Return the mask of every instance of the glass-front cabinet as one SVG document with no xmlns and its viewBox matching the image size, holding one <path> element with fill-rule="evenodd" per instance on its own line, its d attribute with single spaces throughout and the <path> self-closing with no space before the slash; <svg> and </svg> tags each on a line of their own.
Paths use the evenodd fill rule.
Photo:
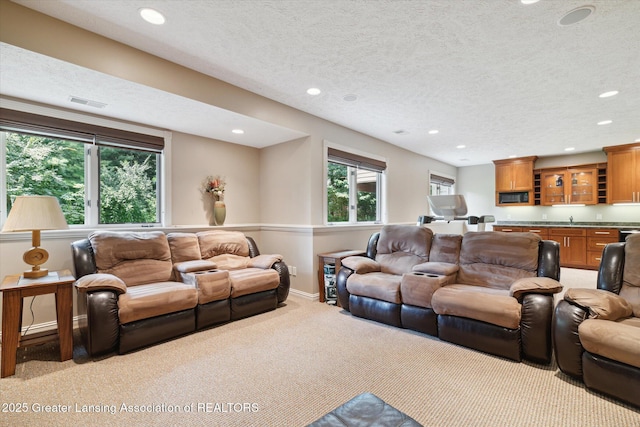
<svg viewBox="0 0 640 427">
<path fill-rule="evenodd" d="M 554 169 L 542 170 L 540 175 L 541 185 L 541 205 L 547 205 L 574 204 L 582 204 L 589 205 L 598 203 L 598 168 L 566 168 L 564 169 Z"/>
</svg>

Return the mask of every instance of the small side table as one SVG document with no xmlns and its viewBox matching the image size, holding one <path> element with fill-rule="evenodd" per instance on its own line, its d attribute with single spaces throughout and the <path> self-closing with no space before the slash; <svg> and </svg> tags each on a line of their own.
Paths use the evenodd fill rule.
<svg viewBox="0 0 640 427">
<path fill-rule="evenodd" d="M 5 277 L 0 287 L 3 296 L 2 315 L 2 346 L 0 378 L 14 375 L 16 367 L 17 348 L 46 342 L 54 338 L 58 338 L 60 343 L 60 360 L 65 361 L 71 359 L 73 354 L 73 309 L 72 286 L 76 280 L 69 270 L 50 272 L 48 276 L 35 279 L 25 279 L 20 275 L 10 275 Z M 57 322 L 57 331 L 49 331 L 37 334 L 30 334 L 24 338 L 20 336 L 22 324 L 23 298 L 40 295 L 55 293 Z"/>
<path fill-rule="evenodd" d="M 340 268 L 342 259 L 351 256 L 358 256 L 365 255 L 367 252 L 360 250 L 344 250 L 340 251 L 323 253 L 318 254 L 318 274 L 319 296 L 319 302 L 325 302 L 324 270 L 324 264 L 335 264 L 335 273 L 337 274 Z"/>
</svg>

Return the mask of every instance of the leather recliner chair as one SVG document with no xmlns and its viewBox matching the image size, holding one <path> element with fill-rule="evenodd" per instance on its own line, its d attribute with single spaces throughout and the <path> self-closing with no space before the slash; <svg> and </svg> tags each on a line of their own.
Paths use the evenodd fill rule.
<svg viewBox="0 0 640 427">
<path fill-rule="evenodd" d="M 604 250 L 597 280 L 597 289 L 571 288 L 565 293 L 564 300 L 560 301 L 555 309 L 552 334 L 556 360 L 560 370 L 566 374 L 583 380 L 587 387 L 640 407 L 640 233 L 629 237 L 625 242 L 608 244 Z"/>
</svg>

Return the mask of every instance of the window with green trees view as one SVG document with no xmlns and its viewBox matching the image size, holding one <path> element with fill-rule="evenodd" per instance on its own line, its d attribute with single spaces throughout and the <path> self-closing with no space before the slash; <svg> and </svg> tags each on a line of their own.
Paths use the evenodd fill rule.
<svg viewBox="0 0 640 427">
<path fill-rule="evenodd" d="M 4 147 L 6 208 L 8 213 L 16 196 L 23 195 L 49 195 L 57 197 L 69 225 L 80 225 L 146 223 L 160 223 L 159 194 L 159 153 L 105 145 L 100 146 L 72 140 L 7 131 L 0 133 L 0 139 Z"/>
<path fill-rule="evenodd" d="M 385 163 L 335 149 L 330 148 L 327 165 L 327 223 L 344 223 L 377 222 L 381 221 L 381 209 L 382 179 Z"/>
</svg>

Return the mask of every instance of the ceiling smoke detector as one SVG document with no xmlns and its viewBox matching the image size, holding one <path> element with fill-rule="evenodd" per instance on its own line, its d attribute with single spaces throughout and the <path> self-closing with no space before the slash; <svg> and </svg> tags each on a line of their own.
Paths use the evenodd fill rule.
<svg viewBox="0 0 640 427">
<path fill-rule="evenodd" d="M 590 16 L 595 11 L 595 7 L 591 6 L 581 6 L 566 13 L 563 17 L 558 20 L 558 26 L 568 26 L 573 25 L 584 20 Z"/>
</svg>

